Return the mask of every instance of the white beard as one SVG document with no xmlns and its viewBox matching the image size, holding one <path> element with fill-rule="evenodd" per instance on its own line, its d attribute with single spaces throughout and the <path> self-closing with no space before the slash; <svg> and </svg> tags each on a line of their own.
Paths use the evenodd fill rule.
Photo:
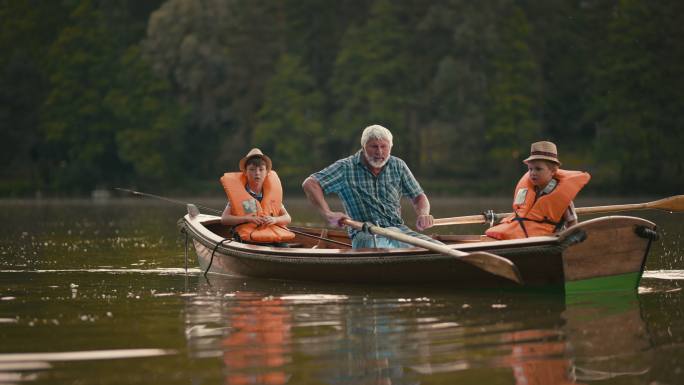
<svg viewBox="0 0 684 385">
<path fill-rule="evenodd" d="M 364 149 L 363 153 L 366 160 L 369 164 L 372 167 L 378 169 L 383 167 L 387 163 L 389 159 L 389 154 L 384 160 L 377 162 L 379 161 L 374 161 L 371 157 L 370 158 Z"/>
</svg>

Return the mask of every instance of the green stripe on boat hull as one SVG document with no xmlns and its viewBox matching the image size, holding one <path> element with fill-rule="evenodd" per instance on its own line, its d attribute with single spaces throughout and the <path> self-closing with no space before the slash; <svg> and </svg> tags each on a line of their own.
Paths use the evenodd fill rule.
<svg viewBox="0 0 684 385">
<path fill-rule="evenodd" d="M 641 276 L 641 272 L 633 272 L 624 274 L 602 277 L 566 282 L 565 285 L 565 290 L 566 294 L 602 291 L 615 291 L 636 290 Z"/>
</svg>

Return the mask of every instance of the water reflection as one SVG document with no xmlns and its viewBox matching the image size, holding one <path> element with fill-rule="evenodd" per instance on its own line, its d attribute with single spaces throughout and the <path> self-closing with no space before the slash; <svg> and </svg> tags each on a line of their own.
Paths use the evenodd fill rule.
<svg viewBox="0 0 684 385">
<path fill-rule="evenodd" d="M 526 330 L 509 333 L 505 339 L 512 344 L 510 355 L 503 361 L 512 368 L 515 384 L 572 384 L 577 383 L 572 371 L 572 360 L 564 357 L 566 352 L 570 350 L 569 343 L 563 340 L 559 333 L 547 330 Z"/>
<path fill-rule="evenodd" d="M 470 382 L 495 382 L 515 384 L 584 384 L 621 376 L 642 376 L 650 371 L 651 356 L 643 353 L 652 347 L 636 293 L 566 297 L 562 295 L 494 293 L 451 293 L 441 290 L 366 288 L 303 287 L 251 280 L 211 278 L 199 287 L 201 295 L 186 300 L 186 333 L 190 354 L 195 358 L 220 357 L 223 363 L 225 384 L 325 383 L 330 384 L 404 384 Z"/>
<path fill-rule="evenodd" d="M 588 381 L 603 380 L 616 377 L 644 375 L 649 371 L 653 345 L 646 324 L 642 318 L 640 304 L 636 293 L 604 293 L 599 295 L 569 297 L 566 310 L 561 314 L 566 321 L 563 329 L 567 339 L 571 342 L 575 359 L 574 372 L 577 378 Z"/>
<path fill-rule="evenodd" d="M 261 384 L 277 385 L 286 383 L 289 377 L 288 373 L 284 369 L 284 365 L 290 361 L 291 327 L 291 314 L 283 305 L 283 300 L 279 298 L 268 298 L 256 299 L 252 293 L 237 292 L 234 298 L 236 307 L 227 314 L 227 321 L 231 329 L 222 339 L 223 360 L 226 370 L 225 383 L 230 385 Z M 258 368 L 259 372 L 254 372 L 252 368 Z"/>
<path fill-rule="evenodd" d="M 419 289 L 327 287 L 213 278 L 208 284 L 191 260 L 190 276 L 184 276 L 184 238 L 180 236 L 175 225 L 184 208 L 143 200 L 111 200 L 102 205 L 74 201 L 0 202 L 0 383 L 215 384 L 228 381 L 232 372 L 250 380 L 267 373 L 283 373 L 288 384 L 416 383 L 427 384 L 516 384 L 516 369 L 527 375 L 526 381 L 534 382 L 534 372 L 551 371 L 558 378 L 577 383 L 684 384 L 684 281 L 681 215 L 646 211 L 635 214 L 658 223 L 663 239 L 653 246 L 638 298 L 559 298 L 555 296 L 524 295 Z M 82 356 L 67 361 L 53 353 L 103 352 L 122 349 L 161 349 L 175 354 L 90 360 Z M 434 211 L 442 216 L 465 215 L 492 208 L 492 204 L 470 200 L 434 202 Z M 288 209 L 300 223 L 320 220 L 304 198 L 297 203 L 288 197 Z M 265 324 L 278 326 L 251 327 L 264 309 L 281 321 Z M 242 329 L 248 337 L 242 345 L 226 346 L 222 342 Z M 282 338 L 264 348 L 266 337 L 257 335 L 265 330 L 277 329 Z M 442 227 L 443 231 L 480 233 L 481 226 Z M 253 356 L 241 367 L 230 362 L 245 352 Z M 248 327 L 236 328 L 232 322 L 241 316 Z M 591 206 L 616 203 L 596 201 L 578 205 Z M 198 202 L 203 205 L 220 207 L 221 202 Z M 49 354 L 36 356 L 16 354 Z"/>
</svg>

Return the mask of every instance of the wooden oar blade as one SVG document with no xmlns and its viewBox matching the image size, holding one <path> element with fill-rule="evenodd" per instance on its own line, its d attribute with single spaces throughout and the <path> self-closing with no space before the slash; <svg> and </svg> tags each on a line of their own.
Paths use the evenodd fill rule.
<svg viewBox="0 0 684 385">
<path fill-rule="evenodd" d="M 507 259 L 487 252 L 479 251 L 481 252 L 475 252 L 463 254 L 459 258 L 466 262 L 476 266 L 492 274 L 506 278 L 519 284 L 523 284 L 522 278 L 517 266 Z"/>
<path fill-rule="evenodd" d="M 675 212 L 684 212 L 684 195 L 677 195 L 670 197 L 666 198 L 655 201 L 648 204 L 648 207 L 661 210 Z"/>
<path fill-rule="evenodd" d="M 400 232 L 376 226 L 369 226 L 369 231 L 374 234 L 380 235 L 406 243 L 415 246 L 424 248 L 439 253 L 451 256 L 473 265 L 492 274 L 509 279 L 519 284 L 522 284 L 522 279 L 516 266 L 509 260 L 493 254 L 485 252 L 468 253 L 458 250 L 449 248 L 445 245 L 435 243 Z M 358 229 L 363 229 L 363 224 L 346 218 L 343 223 L 348 226 Z"/>
</svg>

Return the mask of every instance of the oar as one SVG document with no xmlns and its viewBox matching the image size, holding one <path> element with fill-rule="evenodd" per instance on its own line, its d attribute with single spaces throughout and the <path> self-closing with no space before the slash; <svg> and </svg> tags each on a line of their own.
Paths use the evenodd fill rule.
<svg viewBox="0 0 684 385">
<path fill-rule="evenodd" d="M 490 253 L 481 251 L 468 253 L 453 249 L 446 246 L 431 242 L 396 231 L 391 230 L 370 224 L 368 224 L 367 228 L 369 232 L 419 247 L 427 249 L 441 254 L 448 255 L 477 267 L 492 274 L 506 278 L 519 284 L 522 284 L 522 279 L 516 265 L 507 259 Z M 360 231 L 364 231 L 364 224 L 350 219 L 343 219 L 341 223 Z"/>
<path fill-rule="evenodd" d="M 684 212 L 684 195 L 678 195 L 650 202 L 633 204 L 611 205 L 604 206 L 582 207 L 575 209 L 578 214 L 592 214 L 651 209 L 661 210 L 671 212 Z M 495 223 L 513 213 L 494 213 L 490 214 L 486 214 L 434 219 L 434 226 L 465 224 L 471 224 L 488 223 L 493 219 Z"/>
<path fill-rule="evenodd" d="M 588 214 L 612 212 L 626 211 L 650 209 L 654 209 L 671 212 L 684 212 L 684 195 L 677 195 L 650 202 L 633 204 L 631 204 L 600 206 L 576 208 L 576 212 L 579 214 Z"/>
</svg>

